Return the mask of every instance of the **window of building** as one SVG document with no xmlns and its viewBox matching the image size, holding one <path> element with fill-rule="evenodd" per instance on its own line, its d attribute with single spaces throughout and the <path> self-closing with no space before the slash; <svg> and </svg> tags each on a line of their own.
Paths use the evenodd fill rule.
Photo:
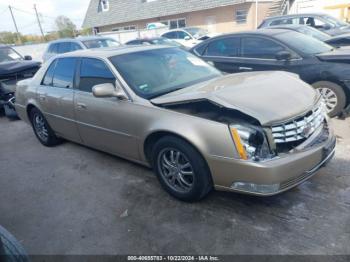
<svg viewBox="0 0 350 262">
<path fill-rule="evenodd" d="M 235 16 L 237 25 L 238 24 L 245 24 L 247 22 L 247 18 L 248 10 L 236 10 L 236 14 Z"/>
<path fill-rule="evenodd" d="M 100 11 L 104 12 L 109 10 L 109 0 L 100 0 L 99 7 L 99 11 Z"/>
<path fill-rule="evenodd" d="M 138 28 L 137 27 L 136 25 L 129 25 L 131 26 L 117 27 L 112 29 L 112 31 L 118 31 L 116 32 L 121 31 L 134 31 Z"/>
<path fill-rule="evenodd" d="M 54 71 L 53 84 L 54 87 L 65 88 L 73 88 L 73 82 L 75 71 L 76 64 L 77 60 L 76 58 L 62 58 L 57 60 L 56 66 Z"/>
<path fill-rule="evenodd" d="M 115 84 L 116 79 L 115 78 L 113 74 L 103 61 L 97 59 L 89 58 L 83 58 L 81 62 L 80 71 L 79 91 L 80 90 L 86 92 L 92 92 L 93 85 L 94 86 L 100 84 L 106 83 L 110 83 Z"/>
<path fill-rule="evenodd" d="M 169 27 L 169 29 L 183 28 L 186 27 L 186 19 L 184 18 L 179 18 L 181 19 L 176 19 L 161 21 L 159 22 Z"/>
</svg>

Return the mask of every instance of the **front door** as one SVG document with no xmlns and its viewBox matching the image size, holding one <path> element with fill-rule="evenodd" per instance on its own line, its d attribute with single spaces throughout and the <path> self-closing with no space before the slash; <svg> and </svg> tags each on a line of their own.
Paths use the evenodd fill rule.
<svg viewBox="0 0 350 262">
<path fill-rule="evenodd" d="M 114 154 L 134 159 L 139 158 L 137 140 L 132 134 L 132 127 L 130 124 L 130 114 L 133 104 L 129 101 L 123 101 L 116 98 L 98 98 L 93 96 L 92 89 L 94 85 L 105 83 L 111 83 L 115 84 L 116 78 L 104 61 L 92 58 L 81 58 L 80 67 L 78 75 L 78 87 L 75 93 L 75 99 L 74 103 L 76 116 L 79 132 L 84 143 L 88 146 Z"/>
</svg>

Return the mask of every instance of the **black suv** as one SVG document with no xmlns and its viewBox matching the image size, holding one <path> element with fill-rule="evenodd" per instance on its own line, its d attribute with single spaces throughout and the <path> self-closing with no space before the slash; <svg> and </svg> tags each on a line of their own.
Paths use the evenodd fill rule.
<svg viewBox="0 0 350 262">
<path fill-rule="evenodd" d="M 350 25 L 335 18 L 331 16 L 324 14 L 295 14 L 291 15 L 288 15 L 272 17 L 265 19 L 258 28 L 263 28 L 271 26 L 288 25 L 294 24 L 295 25 L 305 25 L 313 27 L 319 30 L 323 31 L 332 36 L 338 35 L 346 33 L 350 33 Z"/>
<path fill-rule="evenodd" d="M 0 48 L 0 112 L 5 111 L 6 115 L 10 117 L 16 116 L 14 109 L 14 105 L 15 99 L 14 94 L 16 85 L 19 80 L 30 78 L 37 72 L 41 65 L 41 63 L 36 61 L 30 61 L 33 59 L 29 56 L 22 56 L 12 48 L 8 46 L 2 45 Z"/>
<path fill-rule="evenodd" d="M 320 92 L 324 99 L 329 115 L 333 117 L 345 112 L 349 109 L 350 95 L 350 49 L 335 49 L 331 46 L 311 37 L 292 30 L 278 29 L 261 29 L 254 31 L 223 35 L 209 39 L 192 48 L 190 51 L 216 67 L 223 72 L 232 73 L 251 71 L 282 70 L 292 72 L 298 74 L 301 79 L 310 84 Z"/>
</svg>

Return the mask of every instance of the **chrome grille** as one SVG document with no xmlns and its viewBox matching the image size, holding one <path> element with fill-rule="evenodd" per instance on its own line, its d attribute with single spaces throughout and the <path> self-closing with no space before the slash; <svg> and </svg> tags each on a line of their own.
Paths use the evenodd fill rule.
<svg viewBox="0 0 350 262">
<path fill-rule="evenodd" d="M 272 133 L 274 140 L 276 144 L 292 142 L 303 140 L 309 137 L 321 126 L 325 119 L 325 113 L 323 104 L 319 103 L 314 109 L 303 116 L 297 118 L 289 122 L 279 125 L 272 127 Z"/>
</svg>

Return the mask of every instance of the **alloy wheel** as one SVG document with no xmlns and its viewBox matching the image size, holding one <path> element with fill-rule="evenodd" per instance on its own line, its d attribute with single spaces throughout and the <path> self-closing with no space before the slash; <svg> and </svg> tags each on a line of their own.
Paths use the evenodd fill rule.
<svg viewBox="0 0 350 262">
<path fill-rule="evenodd" d="M 171 148 L 165 148 L 159 153 L 157 163 L 158 161 L 158 168 L 161 175 L 166 184 L 171 188 L 176 191 L 180 193 L 186 193 L 190 191 L 193 187 L 194 183 L 194 171 L 192 166 L 186 155 L 177 149 Z"/>
<path fill-rule="evenodd" d="M 39 115 L 40 114 L 35 114 L 33 118 L 33 125 L 36 133 L 41 140 L 45 142 L 47 141 L 49 136 L 48 132 L 48 128 L 47 128 L 45 120 L 44 120 L 43 116 Z"/>
<path fill-rule="evenodd" d="M 338 98 L 336 94 L 332 89 L 325 87 L 319 87 L 321 88 L 317 88 L 318 92 L 320 93 L 325 104 L 327 113 L 329 113 L 334 110 L 338 103 Z"/>
</svg>

